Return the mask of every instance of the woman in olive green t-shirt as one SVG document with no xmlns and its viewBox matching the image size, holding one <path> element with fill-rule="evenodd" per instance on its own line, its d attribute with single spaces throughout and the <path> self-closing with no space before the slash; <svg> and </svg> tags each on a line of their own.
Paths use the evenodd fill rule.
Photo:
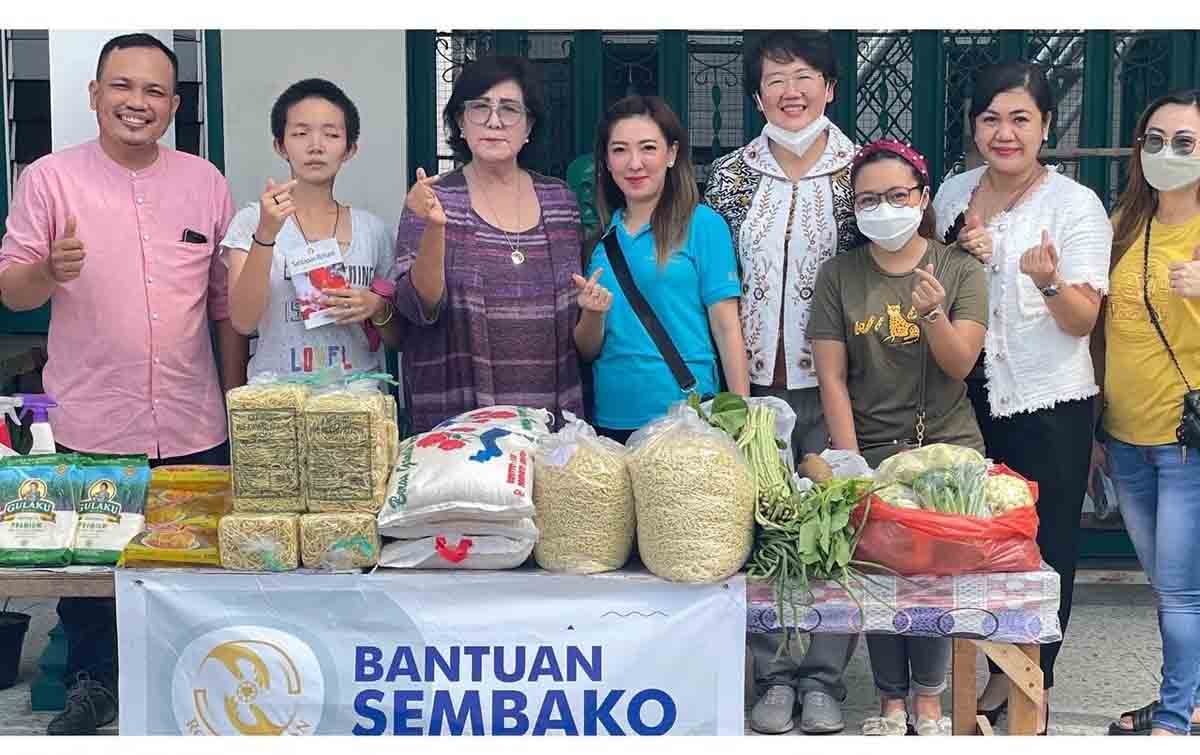
<svg viewBox="0 0 1200 755">
<path fill-rule="evenodd" d="M 858 228 L 872 241 L 826 263 L 820 270 L 808 332 L 813 348 L 821 396 L 834 448 L 861 452 L 873 466 L 911 444 L 952 443 L 984 451 L 984 445 L 964 383 L 983 346 L 987 320 L 987 286 L 983 266 L 956 246 L 947 247 L 935 241 L 925 160 L 909 146 L 888 140 L 865 146 L 853 162 L 851 177 Z M 876 686 L 881 698 L 881 716 L 864 721 L 863 734 L 904 734 L 906 729 L 906 697 L 913 691 L 918 734 L 949 734 L 949 720 L 943 716 L 940 703 L 951 647 L 949 639 L 870 634 L 868 642 Z M 917 421 L 923 403 L 924 422 Z"/>
</svg>

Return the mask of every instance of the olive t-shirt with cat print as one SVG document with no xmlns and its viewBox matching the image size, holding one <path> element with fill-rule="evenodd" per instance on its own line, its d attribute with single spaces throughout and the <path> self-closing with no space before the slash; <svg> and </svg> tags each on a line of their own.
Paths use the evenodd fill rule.
<svg viewBox="0 0 1200 755">
<path fill-rule="evenodd" d="M 820 268 L 808 331 L 808 341 L 828 340 L 846 343 L 848 363 L 847 380 L 858 444 L 863 449 L 887 443 L 915 441 L 914 429 L 921 385 L 920 358 L 926 355 L 926 443 L 945 442 L 985 450 L 964 383 L 940 370 L 930 349 L 923 347 L 924 329 L 930 327 L 916 313 L 911 300 L 916 274 L 894 275 L 881 270 L 865 244 L 828 261 Z M 953 321 L 965 319 L 988 325 L 987 281 L 984 266 L 958 247 L 931 241 L 919 267 L 935 264 L 935 274 L 947 293 L 943 307 Z"/>
</svg>

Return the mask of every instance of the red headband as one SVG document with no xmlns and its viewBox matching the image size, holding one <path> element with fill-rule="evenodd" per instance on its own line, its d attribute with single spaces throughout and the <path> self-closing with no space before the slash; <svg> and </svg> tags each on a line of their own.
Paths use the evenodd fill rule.
<svg viewBox="0 0 1200 755">
<path fill-rule="evenodd" d="M 921 175 L 927 184 L 930 182 L 930 176 L 926 161 L 922 155 L 909 145 L 892 139 L 880 139 L 862 147 L 855 156 L 852 166 L 856 169 L 871 155 L 882 152 L 894 153 L 909 162 Z"/>
</svg>

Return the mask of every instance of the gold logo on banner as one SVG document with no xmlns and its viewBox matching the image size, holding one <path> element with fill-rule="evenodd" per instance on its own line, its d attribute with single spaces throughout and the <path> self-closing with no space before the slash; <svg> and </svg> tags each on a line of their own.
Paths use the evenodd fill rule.
<svg viewBox="0 0 1200 755">
<path fill-rule="evenodd" d="M 294 636 L 266 627 L 233 627 L 209 633 L 193 642 L 180 657 L 176 670 L 175 707 L 177 721 L 184 732 L 193 735 L 279 736 L 312 734 L 319 722 L 324 702 L 324 682 L 319 664 L 310 647 Z"/>
</svg>

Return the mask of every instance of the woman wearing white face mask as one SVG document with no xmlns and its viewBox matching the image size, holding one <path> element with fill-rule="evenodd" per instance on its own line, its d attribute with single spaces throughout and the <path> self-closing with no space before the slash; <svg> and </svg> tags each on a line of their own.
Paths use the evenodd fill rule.
<svg viewBox="0 0 1200 755">
<path fill-rule="evenodd" d="M 1186 392 L 1200 386 L 1200 147 L 1200 90 L 1160 98 L 1149 106 L 1134 131 L 1138 149 L 1129 161 L 1129 183 L 1116 208 L 1111 290 L 1094 349 L 1104 385 L 1102 419 L 1104 447 L 1093 454 L 1098 465 L 1107 466 L 1116 488 L 1124 523 L 1157 597 L 1164 660 L 1160 700 L 1126 713 L 1108 729 L 1110 734 L 1200 734 L 1200 450 L 1183 445 L 1178 435 Z"/>
<path fill-rule="evenodd" d="M 1102 295 L 1107 291 L 1112 229 L 1103 205 L 1093 191 L 1039 161 L 1039 153 L 1051 127 L 1055 103 L 1043 71 L 1035 65 L 1012 62 L 983 68 L 976 80 L 970 110 L 974 143 L 987 165 L 945 180 L 934 201 L 941 239 L 955 240 L 979 259 L 989 278 L 991 309 L 983 363 L 967 381 L 989 457 L 1040 483 L 1038 543 L 1044 560 L 1061 576 L 1059 622 L 1065 634 L 1070 618 L 1082 510 L 1092 441 L 1094 396 L 1099 392 L 1089 353 L 1089 336 L 1096 322 Z M 997 666 L 991 665 L 992 673 L 978 703 L 979 712 L 995 722 L 1006 707 L 1009 681 Z M 1042 645 L 1040 662 L 1046 696 L 1038 729 L 1044 732 L 1060 642 Z M 986 234 L 968 232 L 982 227 Z"/>
<path fill-rule="evenodd" d="M 861 452 L 874 467 L 886 458 L 915 444 L 952 443 L 983 451 L 984 445 L 964 383 L 982 348 L 987 322 L 986 275 L 976 260 L 955 246 L 947 247 L 932 238 L 934 226 L 928 191 L 929 175 L 924 159 L 909 146 L 888 139 L 864 146 L 852 165 L 854 204 L 859 230 L 872 241 L 828 262 L 820 271 L 808 335 L 813 344 L 825 413 L 835 448 Z M 863 734 L 904 734 L 907 728 L 906 699 L 912 693 L 917 734 L 949 734 L 949 720 L 943 716 L 940 703 L 951 648 L 950 639 L 870 635 L 868 641 L 876 686 L 881 698 L 881 715 L 864 721 Z"/>
<path fill-rule="evenodd" d="M 704 200 L 729 223 L 741 270 L 740 314 L 753 396 L 771 395 L 787 401 L 798 417 L 791 443 L 797 456 L 826 449 L 828 432 L 821 408 L 811 350 L 805 335 L 818 268 L 826 261 L 863 241 L 855 228 L 848 169 L 856 147 L 824 114 L 834 96 L 838 72 L 831 36 L 824 32 L 778 31 L 766 35 L 745 56 L 745 90 L 752 93 L 767 122 L 760 137 L 712 164 Z M 754 658 L 754 674 L 762 696 L 751 712 L 750 725 L 758 733 L 782 733 L 792 729 L 797 692 L 802 695 L 801 730 L 808 734 L 835 733 L 844 727 L 840 703 L 847 696 L 842 674 L 854 650 L 855 636 L 816 634 L 802 662 L 777 652 L 781 637 L 754 633 L 747 638 Z"/>
</svg>

